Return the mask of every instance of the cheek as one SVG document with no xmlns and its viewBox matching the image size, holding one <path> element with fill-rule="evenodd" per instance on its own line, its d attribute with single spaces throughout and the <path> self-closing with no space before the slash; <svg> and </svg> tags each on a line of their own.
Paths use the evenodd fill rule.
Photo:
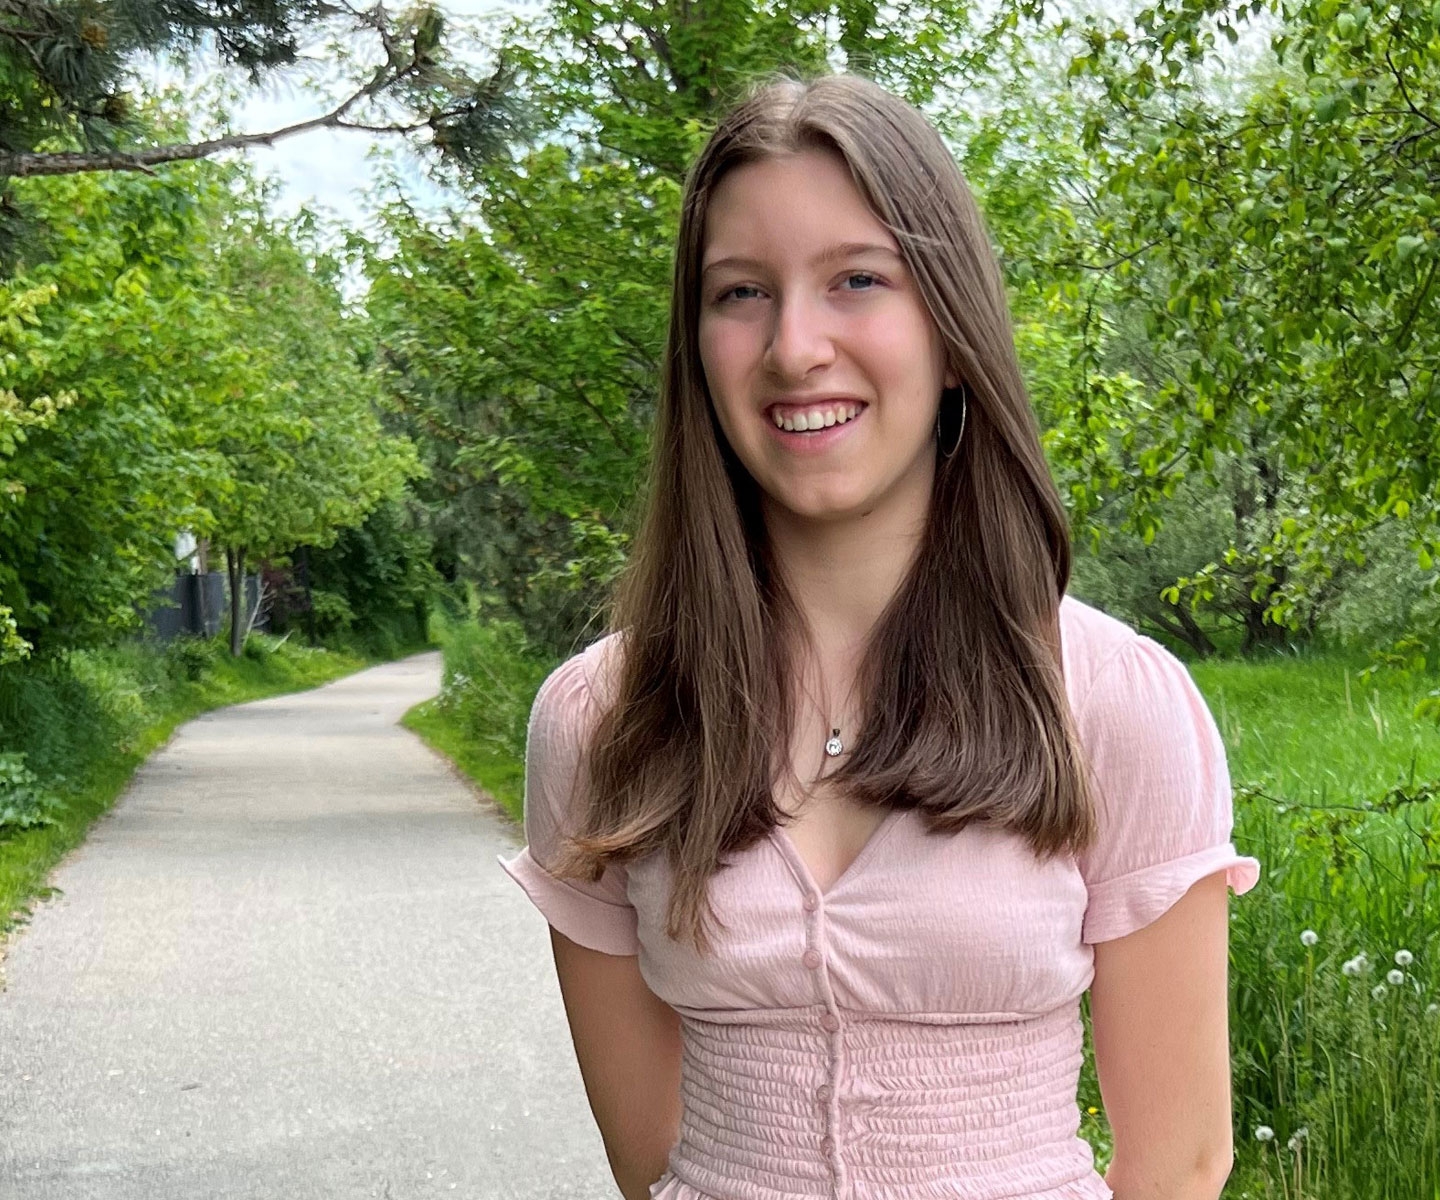
<svg viewBox="0 0 1440 1200">
<path fill-rule="evenodd" d="M 702 324 L 698 332 L 698 348 L 706 383 L 721 420 L 725 422 L 729 411 L 743 406 L 745 381 L 749 372 L 749 357 L 748 338 L 744 331 L 731 324 L 707 326 Z"/>
<path fill-rule="evenodd" d="M 702 322 L 698 330 L 698 343 L 702 364 L 709 380 L 733 380 L 743 369 L 748 350 L 747 345 L 749 339 L 745 330 L 735 322 Z"/>
<path fill-rule="evenodd" d="M 864 319 L 854 328 L 855 343 L 866 348 L 875 366 L 889 374 L 915 374 L 923 368 L 929 370 L 937 356 L 936 339 L 929 327 L 915 314 L 907 312 L 898 315 L 879 313 Z"/>
</svg>

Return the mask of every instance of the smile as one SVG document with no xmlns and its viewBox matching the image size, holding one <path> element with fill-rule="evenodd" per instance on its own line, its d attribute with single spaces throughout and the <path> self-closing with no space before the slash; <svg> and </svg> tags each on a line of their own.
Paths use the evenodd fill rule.
<svg viewBox="0 0 1440 1200">
<path fill-rule="evenodd" d="M 845 423 L 855 418 L 865 406 L 859 402 L 843 402 L 823 403 L 805 407 L 785 407 L 777 406 L 771 410 L 771 417 L 776 427 L 786 431 L 802 432 L 818 430 L 831 426 Z"/>
</svg>

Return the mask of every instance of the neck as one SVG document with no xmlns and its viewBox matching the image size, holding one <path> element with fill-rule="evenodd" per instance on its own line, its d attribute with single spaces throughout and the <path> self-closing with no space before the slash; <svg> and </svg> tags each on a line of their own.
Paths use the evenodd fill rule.
<svg viewBox="0 0 1440 1200">
<path fill-rule="evenodd" d="M 766 511 L 765 520 L 772 551 L 800 613 L 805 629 L 823 675 L 847 674 L 842 665 L 857 666 L 872 631 L 900 587 L 919 550 L 924 533 L 929 493 L 924 504 L 877 510 L 841 520 L 817 520 L 779 511 Z"/>
</svg>

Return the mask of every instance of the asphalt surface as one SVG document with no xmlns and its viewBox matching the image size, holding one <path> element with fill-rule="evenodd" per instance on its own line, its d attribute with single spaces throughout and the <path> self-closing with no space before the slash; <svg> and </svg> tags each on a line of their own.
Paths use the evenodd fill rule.
<svg viewBox="0 0 1440 1200">
<path fill-rule="evenodd" d="M 439 688 L 440 660 L 433 652 L 369 670 L 310 692 L 218 710 L 184 726 L 141 769 L 126 793 L 50 878 L 61 891 L 10 937 L 0 993 L 0 1197 L 4 1200 L 328 1200 L 446 1196 L 507 1200 L 617 1199 L 585 1098 L 555 980 L 544 920 L 494 860 L 522 845 L 524 835 L 396 720 Z"/>
</svg>

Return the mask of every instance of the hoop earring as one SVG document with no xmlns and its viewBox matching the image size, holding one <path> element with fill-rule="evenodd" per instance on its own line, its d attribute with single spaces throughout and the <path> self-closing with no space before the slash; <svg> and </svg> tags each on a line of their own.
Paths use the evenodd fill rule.
<svg viewBox="0 0 1440 1200">
<path fill-rule="evenodd" d="M 943 446 L 941 423 L 941 414 L 937 412 L 936 425 L 936 442 L 940 457 L 945 460 L 949 460 L 957 451 L 962 440 L 968 408 L 968 389 L 963 385 L 958 389 L 961 414 L 958 431 L 953 445 L 947 450 Z"/>
</svg>

